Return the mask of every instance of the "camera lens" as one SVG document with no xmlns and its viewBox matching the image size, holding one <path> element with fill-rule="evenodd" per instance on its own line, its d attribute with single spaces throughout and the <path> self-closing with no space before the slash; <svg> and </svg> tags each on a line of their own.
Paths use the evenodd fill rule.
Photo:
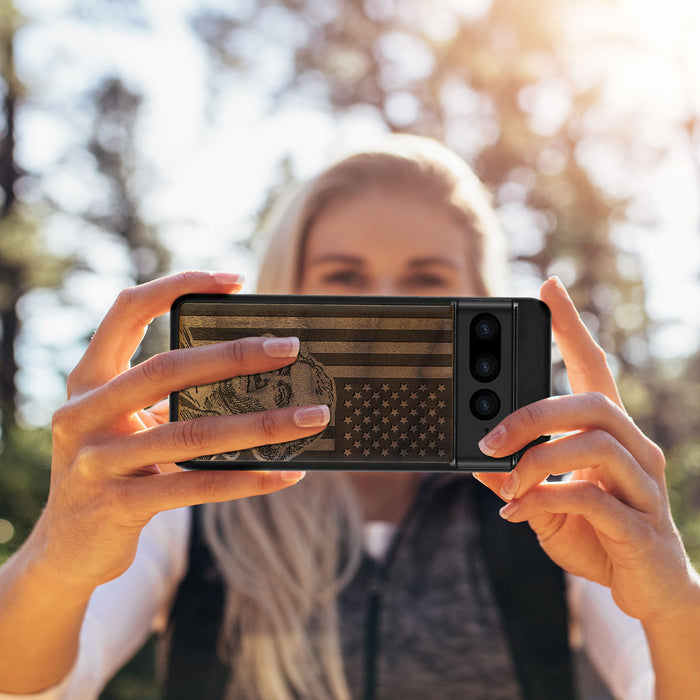
<svg viewBox="0 0 700 700">
<path fill-rule="evenodd" d="M 470 402 L 470 407 L 473 414 L 479 419 L 484 420 L 488 420 L 497 415 L 500 409 L 500 401 L 495 393 L 490 390 L 480 390 L 473 395 Z"/>
<path fill-rule="evenodd" d="M 474 333 L 479 339 L 486 340 L 493 340 L 498 334 L 500 330 L 500 325 L 497 319 L 492 314 L 482 314 L 475 319 L 473 323 Z"/>
<path fill-rule="evenodd" d="M 485 355 L 478 356 L 473 367 L 475 377 L 481 381 L 489 381 L 497 376 L 499 369 L 498 361 L 491 354 L 483 354 Z"/>
</svg>

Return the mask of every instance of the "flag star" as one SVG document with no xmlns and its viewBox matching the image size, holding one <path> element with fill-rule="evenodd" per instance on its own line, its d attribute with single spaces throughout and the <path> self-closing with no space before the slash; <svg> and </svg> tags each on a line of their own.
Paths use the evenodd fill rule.
<svg viewBox="0 0 700 700">
<path fill-rule="evenodd" d="M 344 456 L 349 457 L 352 453 L 352 452 L 349 448 L 344 450 Z"/>
<path fill-rule="evenodd" d="M 371 389 L 371 385 L 368 383 L 364 383 L 362 389 L 364 391 L 370 391 Z"/>
<path fill-rule="evenodd" d="M 437 420 L 437 423 L 441 425 L 444 424 L 445 424 L 445 419 L 443 416 L 439 416 Z"/>
<path fill-rule="evenodd" d="M 437 412 L 436 409 L 430 409 L 428 412 L 428 414 L 432 417 L 434 417 L 435 416 Z"/>
<path fill-rule="evenodd" d="M 349 441 L 350 440 L 352 439 L 352 435 L 351 432 L 345 432 L 344 435 L 344 439 Z"/>
<path fill-rule="evenodd" d="M 354 397 L 355 399 L 360 400 L 362 395 L 361 394 L 360 392 L 355 392 Z"/>
<path fill-rule="evenodd" d="M 415 425 L 411 425 L 409 429 L 411 432 L 415 434 L 417 431 L 418 433 L 419 428 L 418 426 L 414 424 Z"/>
<path fill-rule="evenodd" d="M 348 383 L 347 382 L 344 386 L 344 390 L 347 391 L 351 391 L 353 387 L 352 388 L 352 384 Z"/>
<path fill-rule="evenodd" d="M 410 446 L 412 450 L 416 450 L 417 448 L 417 443 L 416 441 L 412 441 L 410 444 Z"/>
<path fill-rule="evenodd" d="M 409 397 L 410 399 L 416 401 L 418 397 L 417 393 L 413 392 L 411 392 Z"/>
<path fill-rule="evenodd" d="M 389 454 L 389 453 L 388 449 L 384 448 L 383 450 L 382 448 L 381 455 L 384 456 L 388 456 Z"/>
<path fill-rule="evenodd" d="M 428 431 L 432 433 L 435 433 L 436 431 L 436 426 L 433 424 L 432 424 L 428 427 Z"/>
<path fill-rule="evenodd" d="M 439 384 L 438 388 L 438 392 L 442 392 L 445 391 L 445 385 L 443 384 Z"/>
<path fill-rule="evenodd" d="M 439 409 L 445 408 L 446 405 L 444 401 L 441 401 L 437 403 Z"/>
<path fill-rule="evenodd" d="M 430 401 L 431 400 L 435 400 L 436 398 L 436 394 L 433 392 L 431 392 L 428 397 Z"/>
<path fill-rule="evenodd" d="M 380 416 L 381 414 L 381 410 L 378 408 L 377 408 L 372 411 L 372 415 L 376 416 Z"/>
<path fill-rule="evenodd" d="M 433 440 L 428 443 L 428 447 L 432 449 L 434 449 L 436 446 L 436 442 Z"/>
<path fill-rule="evenodd" d="M 406 449 L 402 449 L 400 452 L 400 456 L 402 457 L 406 457 L 408 453 Z"/>
<path fill-rule="evenodd" d="M 422 392 L 428 391 L 427 390 L 427 386 L 425 383 L 421 383 L 419 386 L 418 390 Z"/>
<path fill-rule="evenodd" d="M 423 410 L 427 409 L 427 405 L 425 401 L 421 401 L 420 403 L 419 401 L 418 407 Z"/>
<path fill-rule="evenodd" d="M 399 398 L 399 394 L 397 392 L 393 392 L 391 395 L 391 399 L 393 400 L 397 400 Z"/>
<path fill-rule="evenodd" d="M 386 425 L 387 424 L 390 422 L 390 418 L 388 416 L 384 416 L 381 420 L 382 424 Z"/>
<path fill-rule="evenodd" d="M 362 420 L 363 423 L 371 423 L 371 419 L 369 416 L 365 416 Z"/>
<path fill-rule="evenodd" d="M 400 404 L 401 409 L 402 408 L 406 408 L 408 405 L 407 401 L 403 400 L 402 400 Z"/>
<path fill-rule="evenodd" d="M 419 419 L 419 423 L 423 425 L 427 422 L 427 418 L 425 416 L 421 416 Z"/>
<path fill-rule="evenodd" d="M 344 402 L 344 406 L 347 408 L 349 408 L 352 406 L 352 402 L 351 400 L 347 400 Z"/>
<path fill-rule="evenodd" d="M 438 440 L 440 441 L 444 441 L 445 437 L 445 433 L 438 433 Z"/>
<path fill-rule="evenodd" d="M 381 432 L 381 429 L 379 425 L 378 424 L 374 424 L 371 430 L 376 433 L 377 432 Z"/>
<path fill-rule="evenodd" d="M 372 395 L 372 399 L 377 400 L 379 399 L 380 395 L 379 393 L 375 391 Z"/>
<path fill-rule="evenodd" d="M 398 415 L 399 412 L 398 409 L 394 408 L 391 411 L 391 415 L 394 416 Z"/>
<path fill-rule="evenodd" d="M 380 446 L 380 442 L 378 441 L 373 441 L 372 446 L 374 449 L 378 450 Z"/>
<path fill-rule="evenodd" d="M 362 411 L 361 408 L 356 408 L 353 413 L 358 416 L 362 415 Z"/>
<path fill-rule="evenodd" d="M 355 441 L 353 446 L 357 449 L 359 449 L 361 447 L 361 443 L 358 439 L 357 441 Z"/>
<path fill-rule="evenodd" d="M 404 392 L 408 391 L 408 386 L 406 383 L 402 383 L 400 386 L 399 391 L 403 391 Z"/>
<path fill-rule="evenodd" d="M 426 453 L 426 451 L 425 449 L 421 449 L 418 454 L 419 454 L 420 457 L 425 457 Z"/>
<path fill-rule="evenodd" d="M 363 407 L 367 407 L 366 408 L 370 407 L 371 404 L 370 400 L 364 400 L 363 403 Z"/>
<path fill-rule="evenodd" d="M 399 419 L 399 421 L 400 423 L 405 424 L 407 423 L 407 417 L 403 416 Z"/>
<path fill-rule="evenodd" d="M 365 448 L 362 453 L 364 455 L 362 456 L 368 457 L 370 454 L 370 450 L 367 448 Z"/>
<path fill-rule="evenodd" d="M 344 419 L 344 422 L 347 423 L 352 423 L 353 421 L 352 417 L 348 416 L 347 415 Z"/>
<path fill-rule="evenodd" d="M 384 408 L 389 408 L 390 404 L 389 401 L 385 400 L 383 400 L 381 406 Z"/>
<path fill-rule="evenodd" d="M 438 456 L 441 457 L 445 456 L 445 450 L 441 449 L 438 452 Z"/>
<path fill-rule="evenodd" d="M 398 441 L 394 440 L 391 443 L 391 447 L 392 449 L 396 449 L 398 446 Z"/>
<path fill-rule="evenodd" d="M 356 424 L 353 429 L 353 432 L 358 432 L 358 433 L 362 432 L 362 428 L 360 424 Z"/>
<path fill-rule="evenodd" d="M 418 414 L 418 410 L 414 408 L 410 410 L 410 415 L 413 416 L 417 416 Z"/>
<path fill-rule="evenodd" d="M 381 387 L 381 390 L 384 391 L 389 391 L 389 384 L 385 383 L 383 383 Z"/>
<path fill-rule="evenodd" d="M 391 431 L 395 433 L 398 432 L 399 429 L 397 425 L 395 424 L 391 426 Z"/>
</svg>

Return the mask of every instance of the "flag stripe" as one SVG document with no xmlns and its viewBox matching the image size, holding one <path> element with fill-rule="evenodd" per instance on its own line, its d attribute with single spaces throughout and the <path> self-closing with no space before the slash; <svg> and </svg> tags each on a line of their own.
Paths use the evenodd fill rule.
<svg viewBox="0 0 700 700">
<path fill-rule="evenodd" d="M 375 342 L 429 342 L 436 343 L 452 341 L 452 329 L 429 329 L 417 330 L 408 328 L 394 329 L 359 328 L 347 327 L 340 329 L 290 327 L 266 326 L 243 328 L 228 328 L 195 326 L 188 328 L 193 340 L 197 342 L 219 342 L 258 335 L 269 334 L 285 336 L 292 335 L 305 342 L 324 341 L 349 342 L 356 341 L 360 338 Z"/>
<path fill-rule="evenodd" d="M 366 367 L 370 365 L 377 367 L 382 366 L 409 366 L 413 367 L 440 366 L 452 366 L 452 355 L 436 354 L 385 354 L 370 352 L 348 354 L 344 353 L 315 353 L 314 357 L 329 369 L 335 366 L 361 366 Z"/>
<path fill-rule="evenodd" d="M 445 302 L 445 306 L 429 305 L 379 305 L 325 304 L 317 302 L 290 304 L 280 304 L 274 303 L 258 304 L 236 303 L 235 302 L 211 303 L 186 302 L 180 305 L 178 312 L 179 316 L 207 316 L 223 318 L 252 317 L 266 318 L 273 317 L 290 317 L 314 319 L 319 318 L 338 318 L 349 317 L 354 321 L 364 318 L 371 319 L 412 318 L 435 319 L 439 318 L 453 319 L 453 308 L 451 302 Z"/>
<path fill-rule="evenodd" d="M 438 378 L 447 379 L 453 377 L 453 369 L 451 363 L 450 366 L 421 366 L 417 367 L 403 366 L 381 366 L 377 367 L 369 366 L 333 366 L 331 373 L 337 381 L 340 376 L 351 378 L 362 378 L 364 377 L 376 379 L 389 378 L 400 379 L 404 377 L 409 378 Z"/>
<path fill-rule="evenodd" d="M 187 323 L 183 318 L 181 325 L 189 327 L 228 328 L 264 328 L 268 327 L 287 328 L 310 328 L 343 329 L 351 328 L 374 329 L 408 329 L 451 330 L 453 326 L 453 319 L 433 318 L 399 317 L 394 318 L 346 317 L 323 317 L 319 318 L 290 316 L 273 318 L 268 316 L 252 317 L 198 317 L 187 317 Z"/>
</svg>

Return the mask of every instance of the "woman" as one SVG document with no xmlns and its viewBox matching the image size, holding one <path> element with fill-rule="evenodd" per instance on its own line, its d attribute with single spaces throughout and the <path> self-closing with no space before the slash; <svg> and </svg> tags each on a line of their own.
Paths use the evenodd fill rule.
<svg viewBox="0 0 700 700">
<path fill-rule="evenodd" d="M 201 697 L 344 698 L 377 692 L 377 697 L 570 697 L 568 660 L 561 653 L 562 619 L 547 609 L 559 606 L 555 572 L 535 556 L 517 559 L 528 536 L 493 535 L 489 493 L 468 477 L 422 478 L 414 473 L 312 473 L 291 489 L 303 473 L 181 472 L 173 461 L 314 435 L 328 423 L 327 408 L 310 406 L 168 424 L 161 401 L 170 391 L 235 375 L 263 372 L 293 363 L 298 346 L 293 339 L 256 339 L 161 354 L 129 370 L 129 360 L 151 319 L 167 311 L 173 299 L 186 292 L 236 292 L 240 281 L 229 274 L 185 273 L 123 292 L 101 325 L 68 383 L 69 401 L 55 416 L 52 484 L 47 506 L 28 541 L 0 572 L 0 690 L 22 694 L 56 686 L 38 697 L 90 697 L 139 645 L 159 616 L 172 616 L 168 693 L 175 698 L 183 664 L 192 663 Z M 663 479 L 663 455 L 624 412 L 605 357 L 586 330 L 560 283 L 551 279 L 541 287 L 575 394 L 539 402 L 508 417 L 480 443 L 485 455 L 506 456 L 542 434 L 569 434 L 528 451 L 513 473 L 481 475 L 479 479 L 509 502 L 500 512 L 506 520 L 528 522 L 548 556 L 561 568 L 609 588 L 620 609 L 641 622 L 656 673 L 657 697 L 700 698 L 700 676 L 694 650 L 700 638 L 700 586 L 671 520 Z M 283 212 L 261 267 L 259 291 L 350 294 L 483 295 L 492 293 L 504 259 L 494 218 L 478 182 L 461 161 L 430 141 L 403 138 L 383 150 L 348 159 L 311 182 Z M 616 655 L 615 629 L 634 635 L 639 628 L 606 600 L 600 586 L 572 579 L 584 627 L 593 613 L 616 619 L 597 636 L 604 656 Z M 542 645 L 534 615 L 520 619 L 524 590 L 540 598 L 546 585 L 541 617 L 554 617 Z M 543 651 L 552 639 L 554 686 L 537 685 L 549 670 Z M 189 570 L 186 543 L 193 503 L 221 503 L 195 511 Z M 643 697 L 622 669 L 618 682 L 633 697 Z M 543 484 L 544 477 L 573 470 L 573 481 Z M 365 603 L 369 620 L 386 628 L 363 637 Z M 224 673 L 211 669 L 217 643 Z M 500 571 L 512 578 L 499 594 Z M 380 598 L 376 587 L 393 584 Z M 540 688 L 558 687 L 557 696 Z"/>
</svg>

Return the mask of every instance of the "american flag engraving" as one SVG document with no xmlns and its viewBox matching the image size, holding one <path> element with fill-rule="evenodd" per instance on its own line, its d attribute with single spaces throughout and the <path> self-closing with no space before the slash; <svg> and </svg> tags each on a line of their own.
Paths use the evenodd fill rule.
<svg viewBox="0 0 700 700">
<path fill-rule="evenodd" d="M 183 303 L 179 310 L 179 335 L 181 348 L 252 336 L 299 336 L 301 348 L 298 360 L 289 368 L 179 392 L 178 420 L 219 412 L 261 410 L 288 405 L 325 402 L 331 406 L 331 422 L 319 436 L 263 450 L 252 450 L 200 458 L 204 460 L 291 460 L 303 462 L 356 462 L 380 464 L 389 461 L 448 463 L 453 460 L 453 376 L 454 346 L 453 307 L 447 302 L 443 305 L 282 304 L 240 303 L 233 302 Z"/>
</svg>

